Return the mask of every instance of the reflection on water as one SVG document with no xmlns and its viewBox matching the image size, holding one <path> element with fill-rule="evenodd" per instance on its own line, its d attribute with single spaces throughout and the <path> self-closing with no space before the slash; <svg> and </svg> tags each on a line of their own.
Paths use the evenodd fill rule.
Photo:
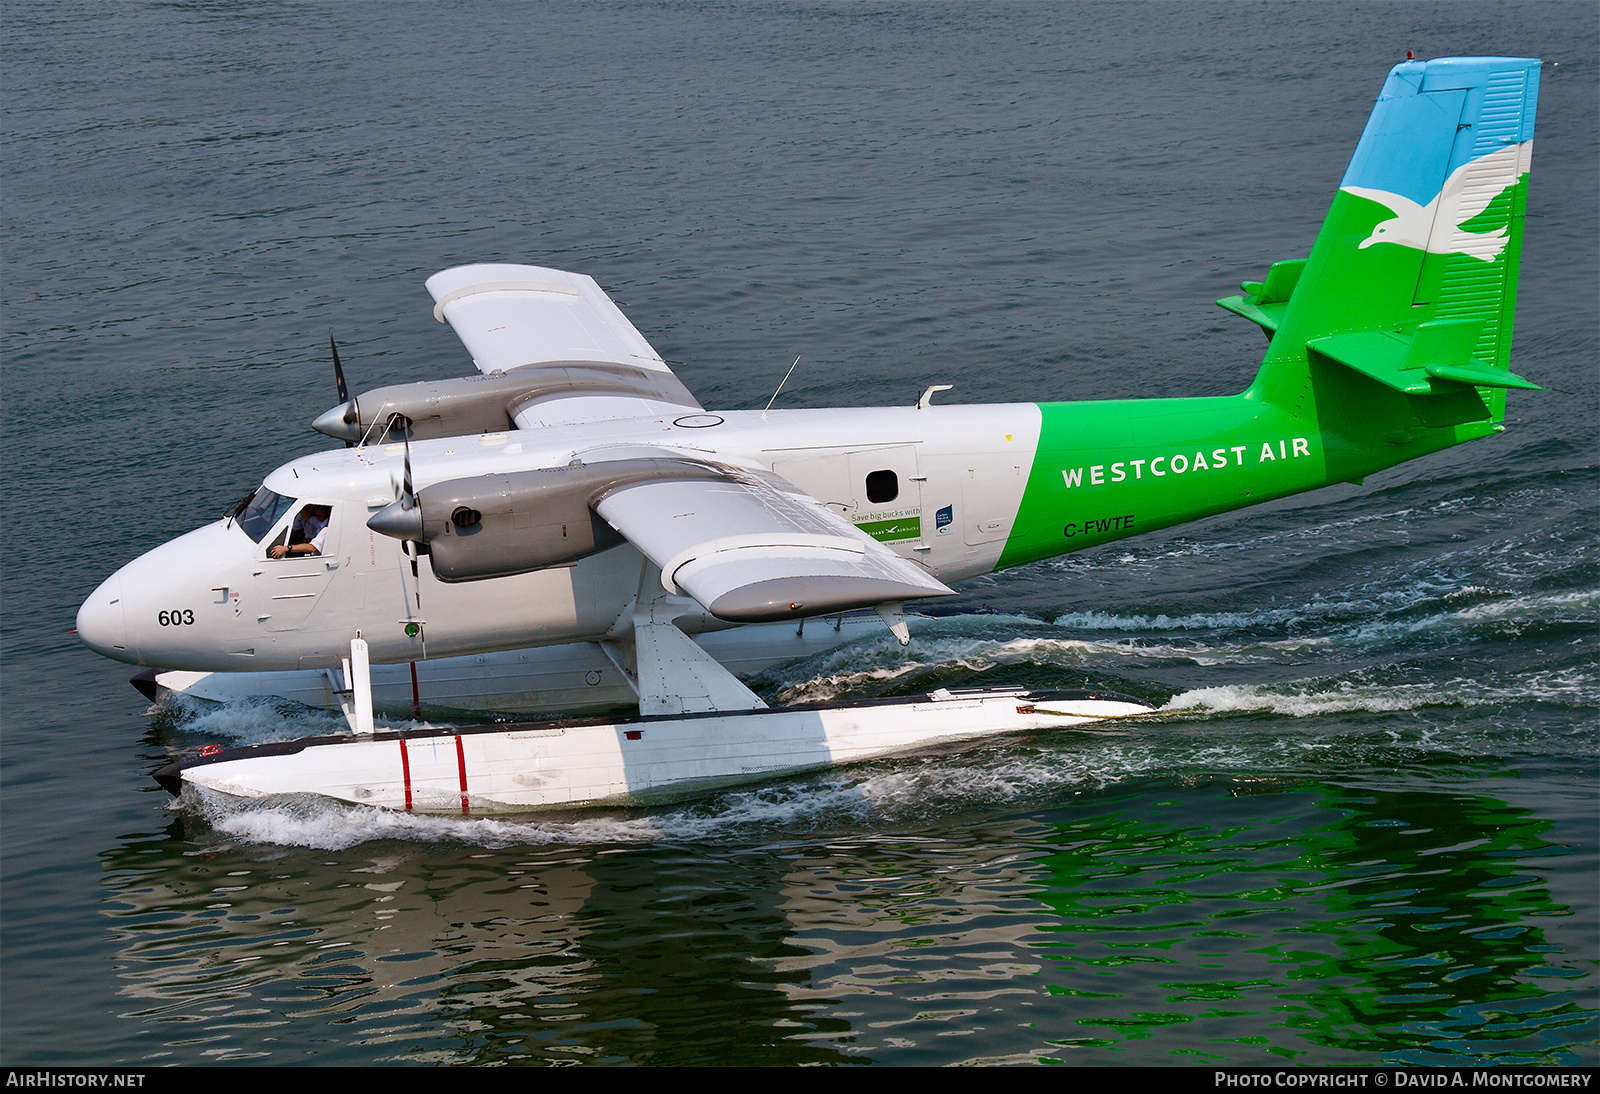
<svg viewBox="0 0 1600 1094">
<path fill-rule="evenodd" d="M 826 832 L 751 843 L 732 820 L 724 844 L 654 841 L 499 847 L 449 839 L 444 832 L 371 842 L 337 854 L 232 843 L 191 816 L 180 816 L 163 835 L 106 853 L 106 911 L 118 940 L 126 1019 L 142 1024 L 159 1058 L 480 1063 L 516 1060 L 682 1064 L 913 1063 L 1120 1060 L 1572 1063 L 1594 1030 L 1582 1000 L 1594 989 L 1571 906 L 1554 899 L 1544 872 L 1569 853 L 1531 812 L 1479 794 L 1384 790 L 1239 778 L 1215 783 L 1149 782 L 1016 818 L 949 827 L 943 836 Z M 712 821 L 720 805 L 743 809 L 736 795 L 689 809 Z M 601 819 L 565 821 L 574 834 Z"/>
<path fill-rule="evenodd" d="M 1284 794 L 1207 797 L 1203 811 L 1183 799 L 1158 804 L 1140 817 L 1118 810 L 1085 817 L 1081 808 L 1059 829 L 1063 848 L 1048 857 L 1052 887 L 1044 898 L 1061 916 L 1049 943 L 1051 992 L 1083 1000 L 1077 1045 L 1143 1041 L 1140 1052 L 1195 1051 L 1196 1041 L 1215 1043 L 1217 1059 L 1238 1058 L 1220 1045 L 1252 1045 L 1292 1060 L 1317 1045 L 1413 1063 L 1459 1063 L 1465 1058 L 1508 1063 L 1561 1062 L 1564 1042 L 1593 1036 L 1577 990 L 1581 958 L 1548 938 L 1541 924 L 1573 911 L 1554 902 L 1538 871 L 1539 861 L 1565 853 L 1543 839 L 1549 824 L 1484 796 L 1323 787 Z M 1125 978 L 1116 970 L 1145 965 L 1145 974 Z"/>
</svg>

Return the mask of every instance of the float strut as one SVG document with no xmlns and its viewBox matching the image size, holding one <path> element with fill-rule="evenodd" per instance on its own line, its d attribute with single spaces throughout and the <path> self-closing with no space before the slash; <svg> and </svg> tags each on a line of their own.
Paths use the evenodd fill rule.
<svg viewBox="0 0 1600 1094">
<path fill-rule="evenodd" d="M 369 653 L 367 644 L 358 630 L 351 644 L 350 656 L 344 663 L 347 689 L 351 692 L 350 702 L 344 712 L 354 732 L 370 734 L 374 729 Z"/>
</svg>

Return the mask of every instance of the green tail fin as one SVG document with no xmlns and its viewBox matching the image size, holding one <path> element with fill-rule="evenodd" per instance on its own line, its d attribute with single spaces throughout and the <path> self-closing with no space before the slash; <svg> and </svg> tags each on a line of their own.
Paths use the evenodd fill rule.
<svg viewBox="0 0 1600 1094">
<path fill-rule="evenodd" d="M 1505 389 L 1537 387 L 1508 370 L 1540 62 L 1513 58 L 1455 58 L 1400 64 L 1391 72 L 1308 259 L 1275 264 L 1263 283 L 1245 283 L 1246 295 L 1218 302 L 1262 325 L 1272 340 L 1252 393 L 1299 415 L 1314 414 L 1323 428 L 1362 448 L 1379 441 L 1427 451 L 1489 432 L 1504 418 Z"/>
</svg>

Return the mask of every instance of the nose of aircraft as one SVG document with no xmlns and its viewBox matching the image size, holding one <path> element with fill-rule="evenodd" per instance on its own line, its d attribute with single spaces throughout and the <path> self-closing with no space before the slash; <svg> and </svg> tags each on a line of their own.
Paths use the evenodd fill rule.
<svg viewBox="0 0 1600 1094">
<path fill-rule="evenodd" d="M 136 657 L 128 649 L 120 572 L 108 578 L 90 595 L 79 609 L 76 622 L 78 636 L 89 647 L 102 655 L 118 660 L 133 661 Z"/>
<path fill-rule="evenodd" d="M 127 563 L 91 594 L 79 611 L 77 626 L 80 639 L 98 653 L 121 662 L 188 669 L 196 659 L 215 649 L 234 613 L 226 598 L 248 573 L 249 550 L 254 544 L 238 529 L 219 522 L 194 531 L 162 545 Z"/>
</svg>

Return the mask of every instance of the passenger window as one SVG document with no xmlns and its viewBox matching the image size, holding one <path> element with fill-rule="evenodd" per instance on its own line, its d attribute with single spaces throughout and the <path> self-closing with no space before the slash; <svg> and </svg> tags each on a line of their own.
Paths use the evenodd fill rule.
<svg viewBox="0 0 1600 1094">
<path fill-rule="evenodd" d="M 894 501 L 898 495 L 898 478 L 893 470 L 878 470 L 868 474 L 866 479 L 867 500 L 873 504 L 881 504 Z"/>
</svg>

